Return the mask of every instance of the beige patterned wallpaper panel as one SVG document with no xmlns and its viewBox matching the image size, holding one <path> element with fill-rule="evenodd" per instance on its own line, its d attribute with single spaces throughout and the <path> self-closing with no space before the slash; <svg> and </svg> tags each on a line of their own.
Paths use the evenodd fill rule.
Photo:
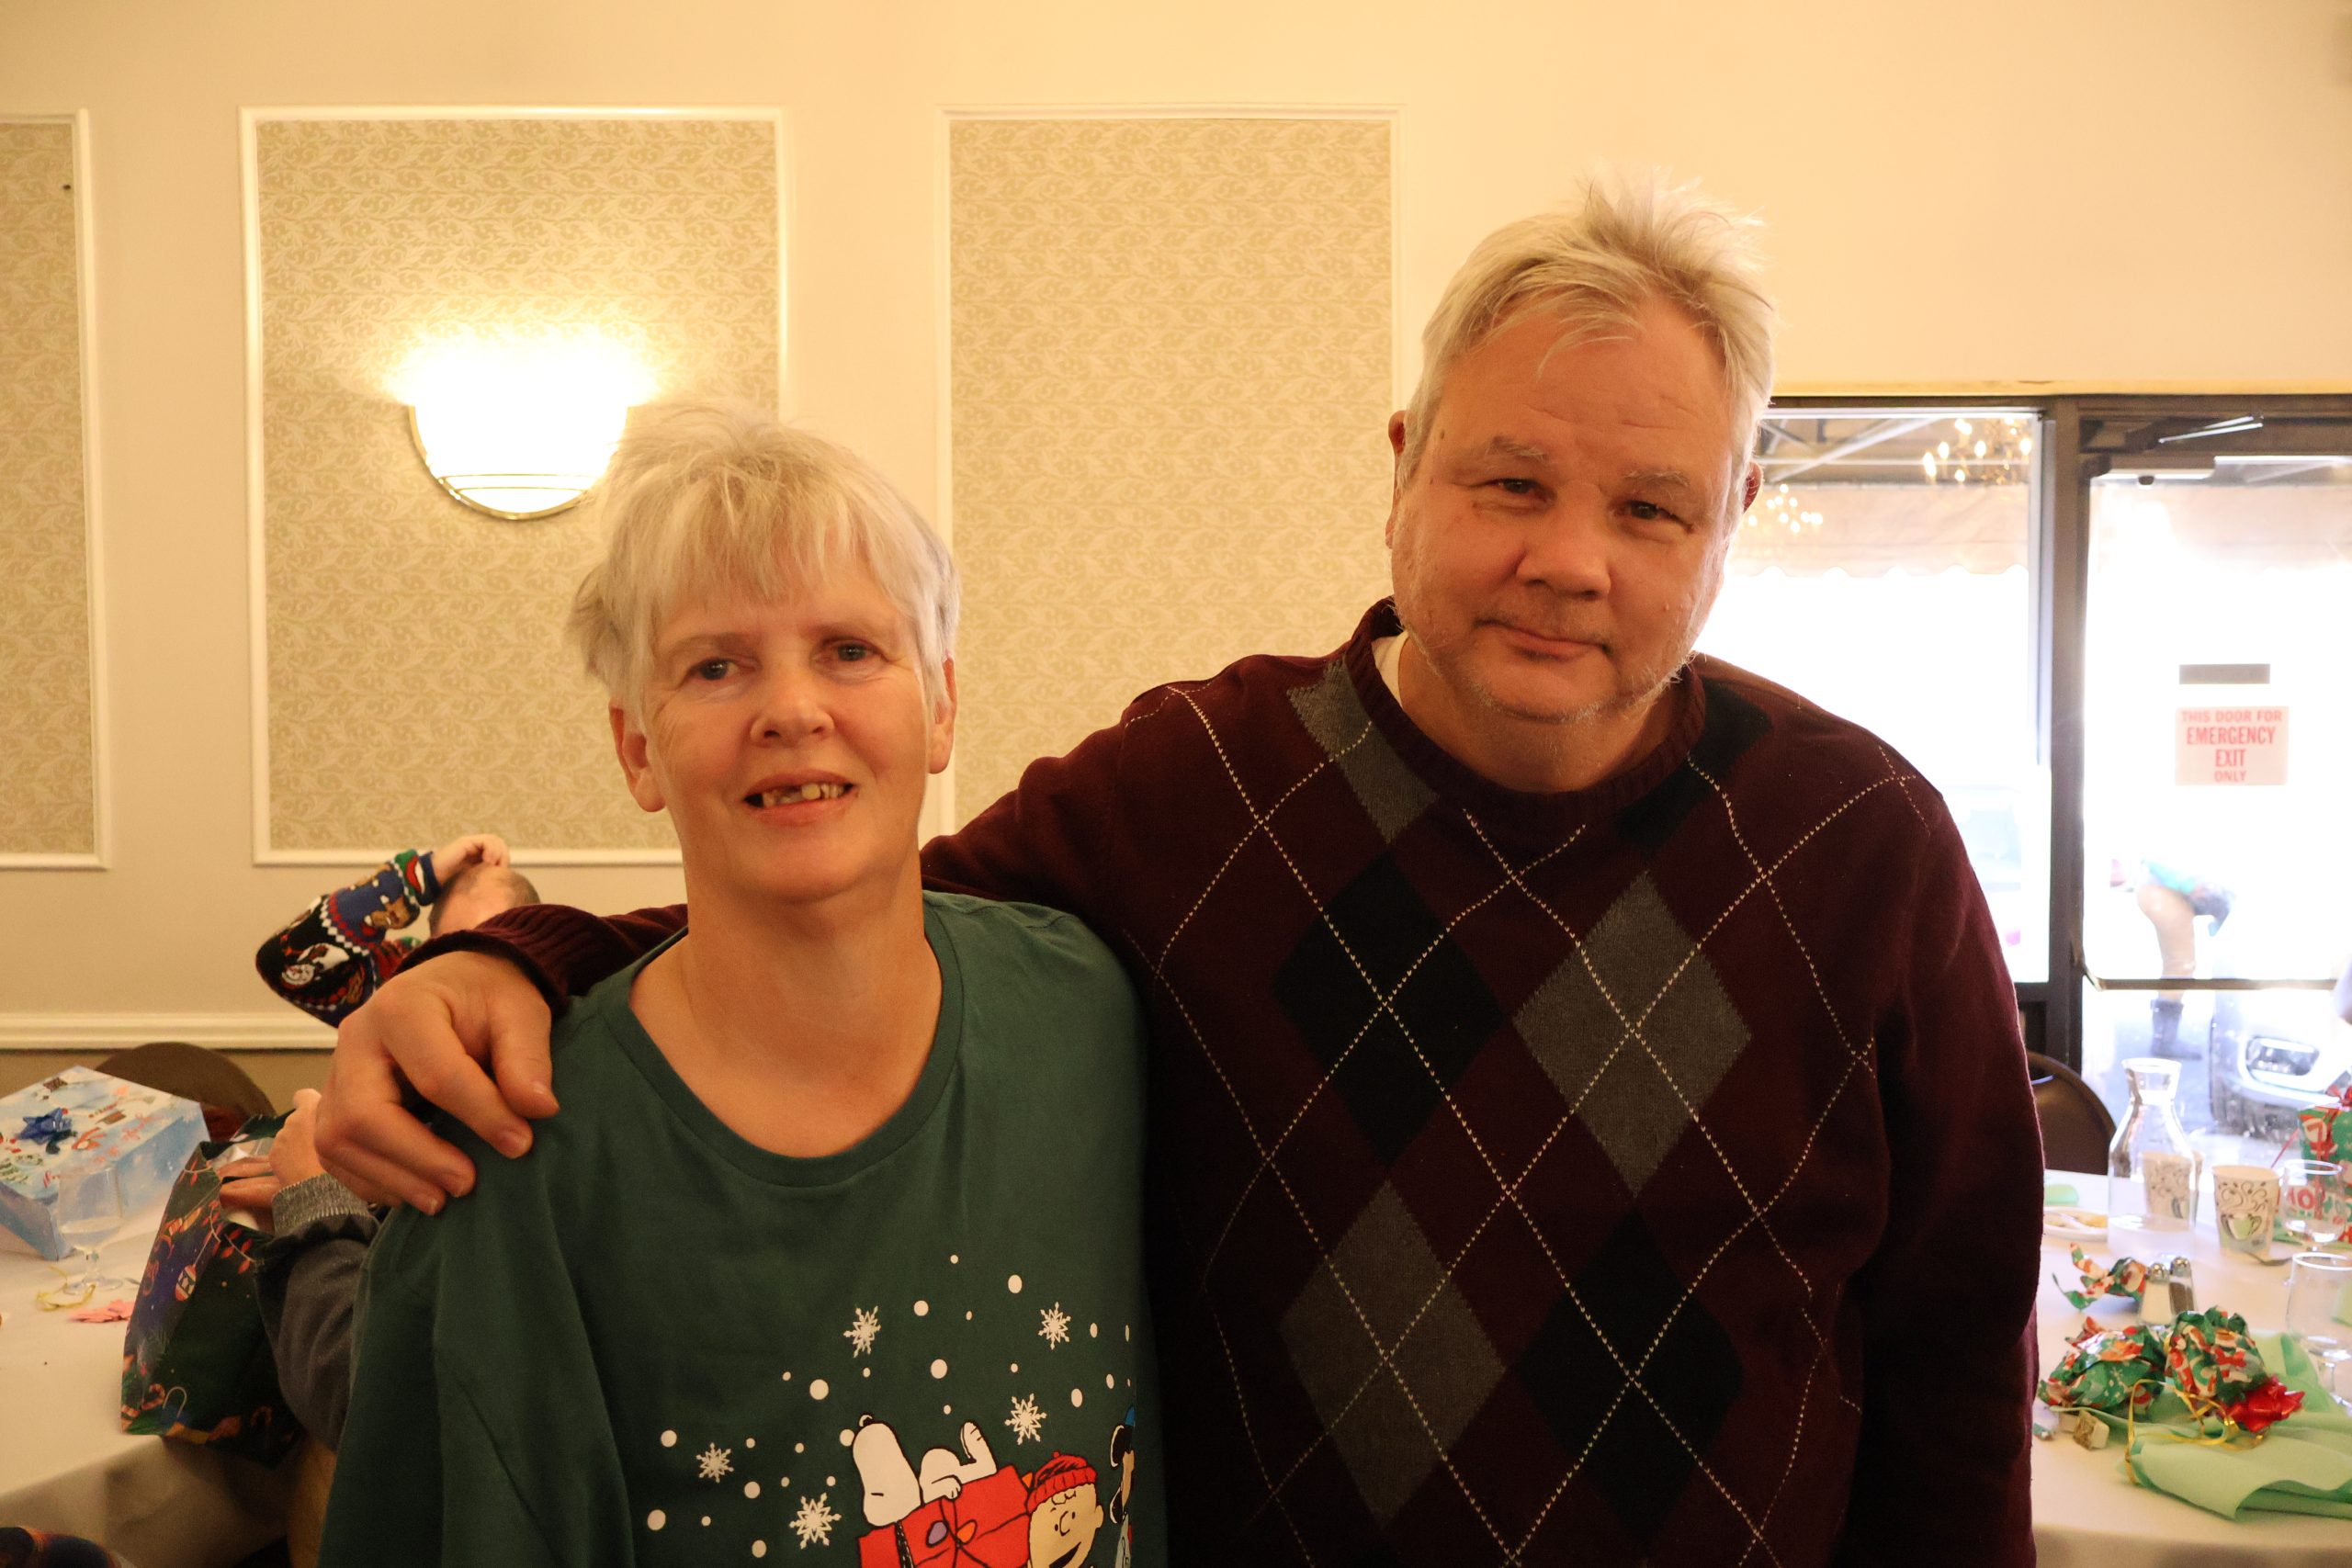
<svg viewBox="0 0 2352 1568">
<path fill-rule="evenodd" d="M 96 851 L 91 660 L 74 127 L 70 122 L 0 122 L 0 855 L 85 856 Z"/>
<path fill-rule="evenodd" d="M 962 700 L 954 815 L 967 820 L 1014 783 L 1028 761 L 1065 750 L 1153 683 L 1207 675 L 1248 651 L 1320 652 L 1339 644 L 1386 581 L 1382 534 L 1390 479 L 1384 429 L 1393 396 L 1390 126 L 1383 119 L 971 118 L 949 122 L 953 529 L 968 595 L 957 669 Z"/>
<path fill-rule="evenodd" d="M 465 830 L 497 830 L 521 848 L 596 851 L 667 848 L 667 819 L 640 813 L 623 792 L 598 692 L 579 671 L 559 637 L 564 606 L 598 543 L 584 511 L 507 524 L 465 509 L 441 493 L 416 457 L 393 387 L 411 353 L 424 341 L 598 334 L 640 361 L 660 397 L 728 395 L 775 407 L 778 386 L 779 288 L 776 131 L 774 120 L 526 118 L 264 119 L 254 126 L 262 349 L 263 546 L 266 574 L 267 838 L 271 852 L 331 852 L 439 841 Z"/>
</svg>

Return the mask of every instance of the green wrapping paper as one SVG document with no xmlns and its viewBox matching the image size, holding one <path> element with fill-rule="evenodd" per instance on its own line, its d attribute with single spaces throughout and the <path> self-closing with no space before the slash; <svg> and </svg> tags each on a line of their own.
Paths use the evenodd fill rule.
<svg viewBox="0 0 2352 1568">
<path fill-rule="evenodd" d="M 2339 1118 L 2346 1118 L 2347 1107 L 2345 1103 L 2328 1103 L 2299 1111 L 2297 1114 L 2302 1143 L 2302 1158 L 2334 1162 L 2340 1160 L 2342 1145 L 2338 1137 Z M 2352 1128 L 2352 1117 L 2341 1123 L 2347 1128 Z"/>
<path fill-rule="evenodd" d="M 2078 1244 L 2070 1248 L 2072 1259 L 2082 1279 L 2080 1290 L 2061 1289 L 2064 1299 L 2078 1310 L 2086 1309 L 2095 1299 L 2110 1296 L 2126 1299 L 2137 1306 L 2143 1303 L 2149 1272 L 2148 1266 L 2132 1258 L 2120 1258 L 2110 1268 L 2094 1262 Z"/>
<path fill-rule="evenodd" d="M 2293 1341 L 2269 1335 L 2261 1337 L 2290 1398 L 2303 1408 L 2256 1444 L 2184 1440 L 2175 1430 L 2141 1424 L 2125 1457 L 2125 1471 L 2138 1483 L 2232 1519 L 2260 1512 L 2319 1515 L 2352 1520 L 2352 1419 L 2326 1396 L 2315 1369 Z"/>
<path fill-rule="evenodd" d="M 2238 1403 L 2268 1379 L 2261 1355 L 2248 1337 L 2244 1318 L 2220 1307 L 2180 1314 L 2165 1337 L 2165 1360 L 2166 1376 L 2180 1393 L 2225 1407 Z"/>
<path fill-rule="evenodd" d="M 2165 1387 L 2166 1349 L 2165 1331 L 2144 1323 L 2118 1328 L 2089 1328 L 2072 1341 L 2065 1355 L 2044 1380 L 2040 1391 L 2043 1402 L 2054 1410 L 2089 1410 L 2121 1417 L 2131 1408 L 2143 1415 Z"/>
</svg>

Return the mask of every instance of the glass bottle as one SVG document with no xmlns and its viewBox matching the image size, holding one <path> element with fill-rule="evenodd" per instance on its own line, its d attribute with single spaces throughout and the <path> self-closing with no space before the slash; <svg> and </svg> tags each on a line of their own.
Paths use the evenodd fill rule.
<svg viewBox="0 0 2352 1568">
<path fill-rule="evenodd" d="M 2175 1061 L 2142 1056 L 2123 1062 L 2131 1105 L 2108 1150 L 2109 1222 L 2111 1228 L 2187 1231 L 2193 1225 L 2203 1162 L 2181 1122 L 2176 1105 L 2179 1068 Z"/>
</svg>

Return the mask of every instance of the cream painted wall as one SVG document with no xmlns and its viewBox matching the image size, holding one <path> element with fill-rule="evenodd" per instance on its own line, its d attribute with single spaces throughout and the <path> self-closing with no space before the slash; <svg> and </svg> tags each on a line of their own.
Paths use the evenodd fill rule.
<svg viewBox="0 0 2352 1568">
<path fill-rule="evenodd" d="M 870 453 L 922 502 L 935 500 L 939 377 L 937 168 L 942 106 L 1330 104 L 1397 107 L 1402 318 L 1414 330 L 1469 243 L 1495 223 L 1557 196 L 1597 158 L 1666 163 L 1768 217 L 1787 318 L 1782 384 L 1811 389 L 2055 381 L 2199 387 L 2352 384 L 2352 0 L 1991 0 L 1965 8 L 1707 0 L 1652 6 L 1390 0 L 890 3 L 413 0 L 397 8 L 322 7 L 292 0 L 12 0 L 0 14 L 0 112 L 91 111 L 115 836 L 108 870 L 0 872 L 0 1021 L 22 1039 L 26 1014 L 254 1012 L 270 1005 L 249 969 L 253 943 L 319 889 L 322 873 L 250 863 L 243 285 L 236 126 L 241 105 L 782 105 L 792 127 L 787 383 L 794 410 Z M 674 897 L 673 871 L 548 868 L 538 880 L 553 897 L 612 908 Z"/>
</svg>

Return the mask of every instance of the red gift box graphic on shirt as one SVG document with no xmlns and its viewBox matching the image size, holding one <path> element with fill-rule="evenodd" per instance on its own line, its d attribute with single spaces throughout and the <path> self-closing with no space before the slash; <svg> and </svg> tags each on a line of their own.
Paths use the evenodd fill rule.
<svg viewBox="0 0 2352 1568">
<path fill-rule="evenodd" d="M 859 1568 L 1023 1568 L 1028 1557 L 1026 1487 L 1014 1469 L 1007 1464 L 981 1480 L 964 1485 L 957 1495 L 933 1498 L 893 1524 L 870 1530 L 859 1539 Z"/>
</svg>

